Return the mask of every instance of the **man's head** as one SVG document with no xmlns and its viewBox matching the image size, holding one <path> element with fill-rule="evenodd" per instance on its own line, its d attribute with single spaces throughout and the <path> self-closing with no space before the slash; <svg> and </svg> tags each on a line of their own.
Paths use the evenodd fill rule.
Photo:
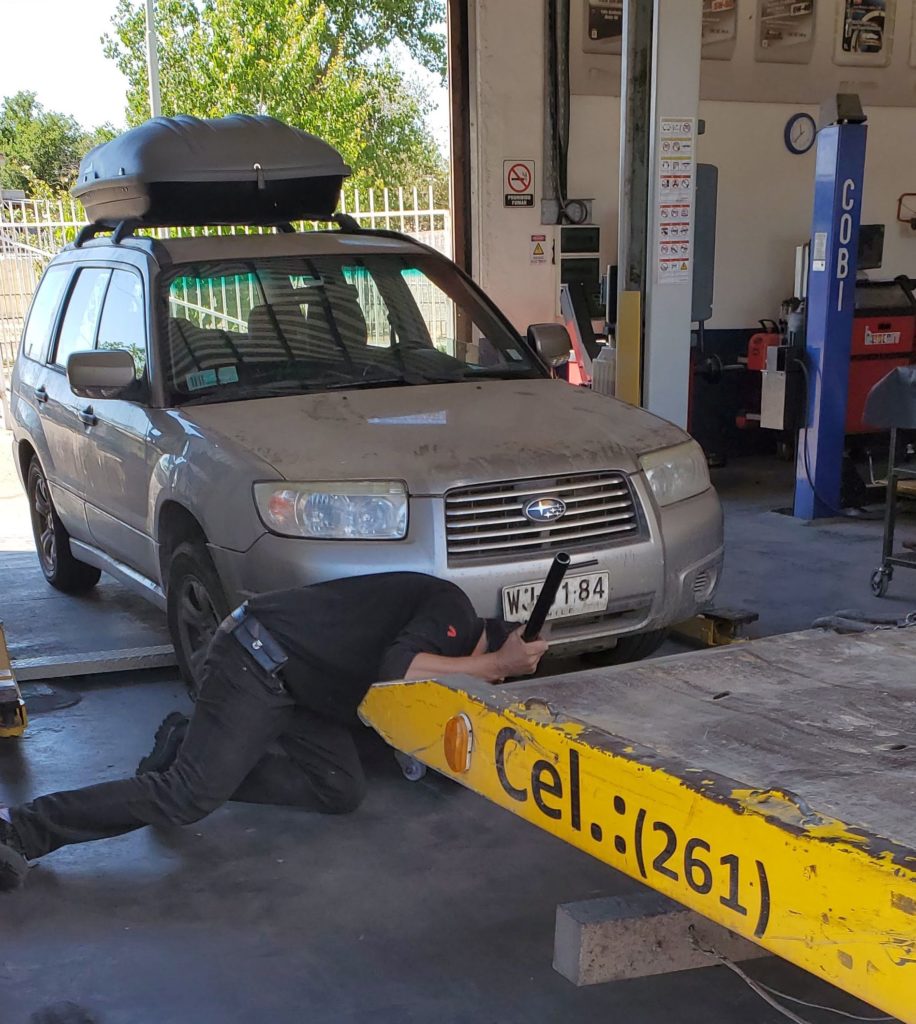
<svg viewBox="0 0 916 1024">
<path fill-rule="evenodd" d="M 473 652 L 476 655 L 500 650 L 510 634 L 518 628 L 518 624 L 508 622 L 500 618 L 487 618 L 479 620 L 480 636 Z"/>
</svg>

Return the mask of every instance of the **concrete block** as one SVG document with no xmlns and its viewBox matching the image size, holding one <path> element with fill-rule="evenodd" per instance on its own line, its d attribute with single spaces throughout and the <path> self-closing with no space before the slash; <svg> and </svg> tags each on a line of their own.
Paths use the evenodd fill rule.
<svg viewBox="0 0 916 1024">
<path fill-rule="evenodd" d="M 739 961 L 770 955 L 763 948 L 656 893 L 647 892 L 562 904 L 557 907 L 555 934 L 554 969 L 578 986 L 674 972 L 715 965 L 716 960 L 694 948 L 691 930 L 701 945 L 715 949 L 732 960 Z"/>
</svg>

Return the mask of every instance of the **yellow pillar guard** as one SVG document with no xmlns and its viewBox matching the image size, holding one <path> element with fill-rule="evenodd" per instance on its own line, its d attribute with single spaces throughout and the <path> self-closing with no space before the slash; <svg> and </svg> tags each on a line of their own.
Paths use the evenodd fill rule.
<svg viewBox="0 0 916 1024">
<path fill-rule="evenodd" d="M 0 738 L 21 736 L 25 731 L 28 721 L 26 708 L 14 676 L 3 629 L 0 623 Z"/>
</svg>

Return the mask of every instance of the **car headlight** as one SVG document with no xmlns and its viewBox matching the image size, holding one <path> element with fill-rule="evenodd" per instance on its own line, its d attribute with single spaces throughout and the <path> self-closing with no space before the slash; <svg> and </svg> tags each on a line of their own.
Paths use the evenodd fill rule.
<svg viewBox="0 0 916 1024">
<path fill-rule="evenodd" d="M 640 457 L 640 463 L 658 505 L 664 507 L 694 496 L 708 489 L 711 485 L 706 457 L 699 444 L 692 440 L 681 444 L 649 453 Z"/>
<path fill-rule="evenodd" d="M 358 481 L 301 483 L 275 482 L 254 484 L 254 495 L 260 518 L 271 531 L 287 536 L 317 539 L 396 540 L 406 537 L 408 520 L 408 499 L 405 485 L 400 482 Z"/>
</svg>

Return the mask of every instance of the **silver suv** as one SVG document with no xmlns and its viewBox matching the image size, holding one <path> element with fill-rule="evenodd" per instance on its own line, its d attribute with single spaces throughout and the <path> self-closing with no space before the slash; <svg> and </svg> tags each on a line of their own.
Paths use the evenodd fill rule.
<svg viewBox="0 0 916 1024">
<path fill-rule="evenodd" d="M 615 649 L 615 660 L 632 660 L 655 649 L 668 626 L 692 615 L 716 589 L 722 558 L 722 517 L 702 452 L 682 430 L 646 412 L 556 379 L 552 369 L 567 358 L 570 342 L 563 327 L 536 324 L 523 340 L 476 285 L 443 256 L 404 236 L 343 226 L 341 230 L 155 240 L 131 235 L 129 229 L 68 245 L 47 268 L 33 301 L 11 383 L 15 457 L 28 495 L 40 564 L 50 584 L 73 594 L 90 589 L 104 570 L 166 611 L 182 669 L 191 682 L 216 623 L 247 594 L 350 575 L 396 569 L 422 571 L 453 580 L 469 593 L 481 614 L 524 620 L 556 550 L 570 551 L 574 564 L 553 611 L 552 645 L 564 651 Z"/>
</svg>

